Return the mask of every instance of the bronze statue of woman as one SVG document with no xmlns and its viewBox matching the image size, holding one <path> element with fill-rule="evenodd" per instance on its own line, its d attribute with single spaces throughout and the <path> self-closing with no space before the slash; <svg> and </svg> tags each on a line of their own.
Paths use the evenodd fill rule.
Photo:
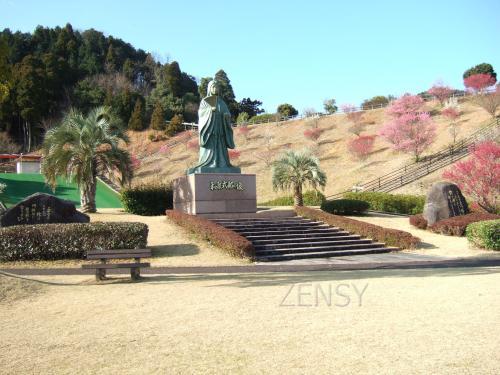
<svg viewBox="0 0 500 375">
<path fill-rule="evenodd" d="M 198 120 L 199 142 L 200 152 L 198 165 L 187 170 L 187 174 L 198 173 L 241 173 L 240 168 L 231 165 L 227 148 L 234 149 L 235 147 L 233 136 L 233 131 L 231 125 L 231 115 L 225 102 L 218 95 L 218 88 L 216 80 L 211 80 L 208 85 L 206 97 L 202 99 L 198 113 L 199 121 Z"/>
</svg>

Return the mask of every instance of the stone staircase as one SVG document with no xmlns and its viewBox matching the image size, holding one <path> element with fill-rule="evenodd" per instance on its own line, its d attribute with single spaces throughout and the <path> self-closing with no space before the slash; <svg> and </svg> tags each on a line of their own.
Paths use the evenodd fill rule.
<svg viewBox="0 0 500 375">
<path fill-rule="evenodd" d="M 386 247 L 385 244 L 375 242 L 370 239 L 361 239 L 359 235 L 351 234 L 339 228 L 329 226 L 322 222 L 311 220 L 296 216 L 283 218 L 249 218 L 227 219 L 211 219 L 215 222 L 242 235 L 252 242 L 256 251 L 256 260 L 263 262 L 293 260 L 297 259 L 320 258 L 385 253 L 399 249 Z"/>
</svg>

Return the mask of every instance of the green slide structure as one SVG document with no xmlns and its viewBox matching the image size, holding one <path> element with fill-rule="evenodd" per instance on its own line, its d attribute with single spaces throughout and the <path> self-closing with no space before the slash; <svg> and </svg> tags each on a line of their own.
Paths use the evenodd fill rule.
<svg viewBox="0 0 500 375">
<path fill-rule="evenodd" d="M 55 192 L 45 183 L 43 175 L 39 174 L 26 174 L 0 173 L 0 182 L 8 185 L 0 196 L 0 200 L 8 207 L 12 206 L 27 197 L 38 192 L 51 194 L 63 199 L 71 201 L 78 207 L 80 206 L 79 190 L 76 184 L 72 182 L 68 182 L 62 178 L 58 179 Z M 119 194 L 110 188 L 105 184 L 98 180 L 96 192 L 96 204 L 97 208 L 122 208 Z"/>
</svg>

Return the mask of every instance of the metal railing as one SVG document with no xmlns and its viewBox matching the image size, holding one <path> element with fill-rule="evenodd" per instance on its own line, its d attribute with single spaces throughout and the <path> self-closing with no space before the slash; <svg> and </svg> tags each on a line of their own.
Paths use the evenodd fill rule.
<svg viewBox="0 0 500 375">
<path fill-rule="evenodd" d="M 377 178 L 356 186 L 355 189 L 348 190 L 328 196 L 327 199 L 334 199 L 341 198 L 345 193 L 355 191 L 389 192 L 422 178 L 433 172 L 453 163 L 467 156 L 474 147 L 476 143 L 486 140 L 498 140 L 500 137 L 500 118 L 496 118 L 495 120 L 460 141 L 441 150 L 425 157 L 420 160 L 404 166 Z"/>
</svg>

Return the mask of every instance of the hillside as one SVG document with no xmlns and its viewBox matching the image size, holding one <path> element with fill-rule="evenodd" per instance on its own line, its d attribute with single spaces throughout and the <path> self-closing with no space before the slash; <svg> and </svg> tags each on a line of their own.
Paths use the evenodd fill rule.
<svg viewBox="0 0 500 375">
<path fill-rule="evenodd" d="M 355 136 L 347 131 L 351 124 L 344 115 L 333 115 L 317 119 L 317 126 L 324 130 L 316 148 L 314 142 L 304 139 L 303 131 L 312 125 L 311 120 L 300 120 L 277 124 L 273 123 L 249 126 L 250 130 L 247 139 L 236 130 L 235 137 L 237 148 L 241 153 L 239 160 L 233 163 L 241 167 L 243 173 L 255 173 L 257 177 L 257 193 L 259 202 L 271 199 L 284 194 L 272 191 L 270 160 L 284 150 L 289 148 L 298 150 L 306 147 L 315 151 L 328 178 L 325 194 L 330 195 L 350 188 L 357 183 L 370 180 L 413 161 L 411 156 L 393 151 L 387 142 L 377 136 L 373 152 L 363 161 L 356 160 L 348 151 L 347 142 Z M 136 171 L 135 184 L 159 179 L 167 181 L 182 175 L 187 167 L 192 166 L 197 160 L 197 150 L 192 150 L 183 142 L 164 153 L 158 150 L 167 142 L 152 142 L 147 138 L 153 131 L 149 130 L 141 132 L 130 132 L 131 142 L 129 149 L 141 162 Z M 490 121 L 488 113 L 464 100 L 460 104 L 461 115 L 458 121 L 460 130 L 457 140 L 472 133 Z M 434 115 L 433 119 L 437 126 L 437 138 L 427 153 L 431 153 L 444 147 L 453 141 L 448 129 L 449 120 L 440 115 Z M 366 126 L 363 135 L 377 134 L 386 119 L 385 110 L 380 109 L 365 112 L 363 121 Z M 419 181 L 401 188 L 398 192 L 408 192 L 424 194 L 432 183 L 439 179 L 442 171 L 438 171 Z M 427 103 L 427 110 L 437 113 L 437 103 Z"/>
</svg>

